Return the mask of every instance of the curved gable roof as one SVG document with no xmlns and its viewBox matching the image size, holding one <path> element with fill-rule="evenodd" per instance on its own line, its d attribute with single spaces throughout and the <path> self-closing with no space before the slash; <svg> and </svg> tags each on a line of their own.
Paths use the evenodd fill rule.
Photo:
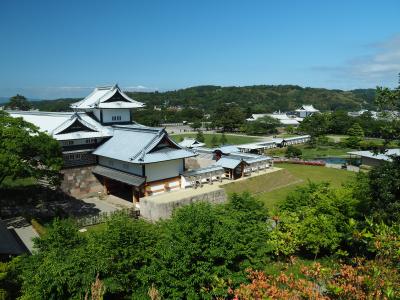
<svg viewBox="0 0 400 300">
<path fill-rule="evenodd" d="M 187 157 L 195 156 L 194 153 L 183 149 L 177 144 L 169 138 L 164 128 L 153 128 L 135 125 L 131 125 L 127 126 L 114 126 L 114 136 L 98 148 L 93 153 L 96 155 L 107 157 L 123 161 L 134 163 L 150 163 Z M 171 145 L 158 149 L 156 148 L 163 140 L 168 142 Z"/>
<path fill-rule="evenodd" d="M 136 101 L 132 99 L 128 96 L 120 89 L 118 85 L 113 86 L 99 87 L 95 88 L 95 90 L 82 100 L 71 105 L 71 108 L 76 109 L 82 109 L 105 108 L 135 108 L 144 107 L 143 103 Z"/>
</svg>

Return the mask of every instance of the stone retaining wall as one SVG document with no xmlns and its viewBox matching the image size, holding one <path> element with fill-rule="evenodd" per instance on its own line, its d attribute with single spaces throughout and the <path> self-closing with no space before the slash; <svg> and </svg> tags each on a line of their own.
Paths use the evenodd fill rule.
<svg viewBox="0 0 400 300">
<path fill-rule="evenodd" d="M 227 200 L 227 196 L 224 189 L 221 188 L 210 192 L 205 192 L 204 194 L 200 194 L 189 197 L 167 201 L 158 201 L 157 197 L 149 197 L 140 199 L 140 215 L 144 218 L 152 221 L 156 221 L 160 219 L 165 219 L 170 218 L 174 209 L 189 204 L 200 201 L 204 201 L 215 204 L 223 203 Z"/>
<path fill-rule="evenodd" d="M 64 178 L 61 184 L 61 189 L 66 193 L 76 198 L 82 198 L 87 196 L 91 194 L 98 194 L 99 192 L 103 192 L 103 187 L 100 182 L 92 172 L 92 171 L 95 166 L 84 166 L 77 168 L 71 168 L 62 170 L 61 173 L 63 174 Z"/>
</svg>

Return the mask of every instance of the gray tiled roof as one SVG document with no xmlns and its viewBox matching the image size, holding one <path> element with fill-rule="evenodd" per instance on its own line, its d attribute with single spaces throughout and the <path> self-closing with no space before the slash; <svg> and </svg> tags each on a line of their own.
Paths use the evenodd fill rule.
<svg viewBox="0 0 400 300">
<path fill-rule="evenodd" d="M 217 161 L 216 165 L 223 167 L 223 168 L 234 169 L 243 161 L 240 159 L 232 158 L 224 157 L 223 157 Z"/>
<path fill-rule="evenodd" d="M 195 156 L 196 154 L 190 151 L 184 149 L 168 138 L 166 131 L 162 128 L 152 128 L 139 125 L 132 125 L 128 126 L 114 126 L 114 136 L 93 152 L 96 155 L 107 157 L 132 163 L 151 163 Z M 172 146 L 168 146 L 154 151 L 155 148 L 165 137 Z"/>
<path fill-rule="evenodd" d="M 110 168 L 98 165 L 94 168 L 92 172 L 99 175 L 104 176 L 108 178 L 111 178 L 124 183 L 135 186 L 140 186 L 145 182 L 145 178 L 135 175 L 124 172 Z"/>
<path fill-rule="evenodd" d="M 19 255 L 28 251 L 27 250 L 19 241 L 19 238 L 14 235 L 13 235 L 12 231 L 9 230 L 6 225 L 1 219 L 0 222 L 0 255 Z"/>
<path fill-rule="evenodd" d="M 213 165 L 206 167 L 192 170 L 184 172 L 182 175 L 185 176 L 194 176 L 203 174 L 216 172 L 221 171 L 223 171 L 223 167 L 221 166 L 216 165 Z"/>
</svg>

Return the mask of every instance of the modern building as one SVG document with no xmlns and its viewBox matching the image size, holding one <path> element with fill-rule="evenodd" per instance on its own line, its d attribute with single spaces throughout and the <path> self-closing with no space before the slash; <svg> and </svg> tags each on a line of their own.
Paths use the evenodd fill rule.
<svg viewBox="0 0 400 300">
<path fill-rule="evenodd" d="M 14 117 L 21 117 L 25 120 L 34 124 L 60 142 L 64 159 L 64 181 L 70 181 L 66 188 L 70 194 L 78 193 L 82 186 L 95 185 L 99 181 L 107 193 L 115 193 L 129 200 L 138 201 L 140 197 L 174 189 L 180 188 L 180 174 L 184 172 L 185 166 L 184 162 L 185 158 L 192 157 L 197 154 L 180 146 L 170 139 L 164 128 L 151 128 L 135 123 L 133 119 L 133 109 L 140 108 L 145 105 L 132 99 L 122 92 L 118 85 L 104 87 L 98 87 L 92 93 L 82 100 L 71 105 L 73 112 L 58 113 L 42 112 L 23 112 L 9 111 L 10 115 Z M 91 180 L 87 181 L 92 173 L 96 174 L 97 181 Z"/>
<path fill-rule="evenodd" d="M 295 111 L 298 116 L 298 117 L 303 118 L 307 117 L 320 112 L 319 110 L 313 107 L 313 105 L 302 105 L 300 108 L 295 110 Z"/>
<path fill-rule="evenodd" d="M 382 153 L 375 153 L 371 151 L 357 151 L 347 152 L 350 156 L 350 162 L 352 158 L 357 158 L 361 159 L 361 165 L 363 165 L 373 167 L 381 165 L 384 162 L 388 162 L 392 161 L 391 155 L 392 156 L 400 156 L 400 149 L 389 149 Z"/>
</svg>

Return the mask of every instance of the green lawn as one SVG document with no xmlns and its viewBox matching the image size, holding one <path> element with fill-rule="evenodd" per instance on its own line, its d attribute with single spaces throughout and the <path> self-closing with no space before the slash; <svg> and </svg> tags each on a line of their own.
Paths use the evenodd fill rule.
<svg viewBox="0 0 400 300">
<path fill-rule="evenodd" d="M 331 146 L 318 146 L 315 148 L 311 148 L 304 145 L 300 146 L 298 146 L 302 151 L 302 158 L 307 160 L 308 159 L 312 159 L 324 157 L 346 157 L 348 156 L 347 152 L 354 151 L 354 149 Z"/>
<path fill-rule="evenodd" d="M 346 157 L 348 156 L 347 152 L 355 150 L 349 148 L 336 146 L 318 146 L 315 148 L 311 148 L 306 145 L 296 145 L 295 147 L 301 149 L 302 153 L 302 159 L 309 160 L 324 157 Z M 267 151 L 267 154 L 273 156 L 281 156 L 281 157 L 285 156 L 286 148 L 275 148 Z"/>
<path fill-rule="evenodd" d="M 308 166 L 292 164 L 280 164 L 276 166 L 286 170 L 292 174 L 298 181 L 288 186 L 277 189 L 259 194 L 257 197 L 265 203 L 267 207 L 271 208 L 275 206 L 281 201 L 285 199 L 288 194 L 296 189 L 297 186 L 306 185 L 308 181 L 319 182 L 329 182 L 332 186 L 337 187 L 350 180 L 355 178 L 356 174 L 352 172 L 344 170 L 323 167 L 315 166 Z"/>
<path fill-rule="evenodd" d="M 248 191 L 265 203 L 268 208 L 273 208 L 280 202 L 285 199 L 288 194 L 296 189 L 296 187 L 307 184 L 309 180 L 315 182 L 328 182 L 337 187 L 355 177 L 355 173 L 343 170 L 316 166 L 310 166 L 291 164 L 278 164 L 275 166 L 283 169 L 276 172 L 255 177 L 245 180 L 231 183 L 223 186 L 228 193 Z"/>
<path fill-rule="evenodd" d="M 287 170 L 283 169 L 272 173 L 258 176 L 251 177 L 245 180 L 238 181 L 223 185 L 224 188 L 227 193 L 241 193 L 245 191 L 249 191 L 253 194 L 258 194 L 274 190 L 278 188 L 293 184 L 297 182 L 300 183 L 299 179 L 297 178 Z"/>
<path fill-rule="evenodd" d="M 260 139 L 254 137 L 242 136 L 233 135 L 225 134 L 225 135 L 227 139 L 227 144 L 231 144 L 234 145 L 250 143 L 259 141 Z M 183 138 L 188 137 L 193 138 L 197 137 L 195 133 L 187 133 L 185 134 L 172 134 L 170 135 L 174 141 L 179 142 L 183 140 Z M 212 147 L 211 141 L 214 134 L 217 138 L 219 142 L 220 139 L 222 134 L 219 133 L 211 134 L 204 133 L 205 141 L 207 147 Z"/>
</svg>

